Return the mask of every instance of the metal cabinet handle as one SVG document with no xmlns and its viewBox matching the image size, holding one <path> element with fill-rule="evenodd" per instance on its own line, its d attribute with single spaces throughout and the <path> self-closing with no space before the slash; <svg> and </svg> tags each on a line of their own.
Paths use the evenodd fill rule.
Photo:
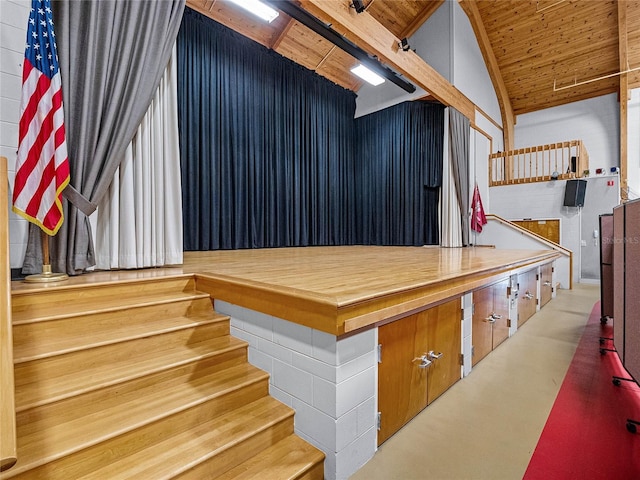
<svg viewBox="0 0 640 480">
<path fill-rule="evenodd" d="M 544 286 L 548 286 L 547 287 L 552 285 L 553 284 L 549 281 L 545 281 L 543 284 Z"/>
<path fill-rule="evenodd" d="M 440 352 L 429 351 L 427 354 L 428 359 L 431 360 L 435 360 L 440 358 L 444 355 L 442 354 L 444 353 Z"/>
<path fill-rule="evenodd" d="M 489 317 L 484 320 L 489 323 L 494 323 L 498 320 L 502 318 L 502 315 L 492 313 Z"/>
<path fill-rule="evenodd" d="M 412 360 L 412 362 L 420 361 L 420 364 L 417 366 L 420 368 L 424 368 L 422 369 L 429 367 L 432 363 L 428 357 L 428 354 L 424 353 L 421 357 L 417 357 Z"/>
<path fill-rule="evenodd" d="M 525 299 L 529 300 L 533 298 L 533 295 L 529 292 L 527 291 L 524 296 Z"/>
</svg>

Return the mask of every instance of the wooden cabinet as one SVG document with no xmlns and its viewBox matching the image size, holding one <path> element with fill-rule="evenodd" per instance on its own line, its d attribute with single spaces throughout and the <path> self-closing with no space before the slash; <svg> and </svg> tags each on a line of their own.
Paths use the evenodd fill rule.
<svg viewBox="0 0 640 480">
<path fill-rule="evenodd" d="M 531 270 L 518 274 L 517 291 L 518 289 L 518 304 L 517 308 L 518 314 L 518 329 L 532 316 L 536 313 L 538 300 L 537 291 L 537 269 L 531 269 Z"/>
<path fill-rule="evenodd" d="M 507 338 L 509 334 L 509 279 L 501 281 L 473 292 L 472 344 L 473 348 L 472 364 L 474 366 Z"/>
<path fill-rule="evenodd" d="M 381 415 L 378 436 L 378 445 L 384 442 L 443 392 L 461 378 L 460 356 L 461 350 L 461 299 L 458 298 L 379 327 L 378 335 L 381 352 L 378 374 L 378 409 Z"/>
<path fill-rule="evenodd" d="M 542 307 L 548 303 L 552 299 L 553 291 L 553 264 L 551 263 L 540 266 L 540 307 Z"/>
</svg>

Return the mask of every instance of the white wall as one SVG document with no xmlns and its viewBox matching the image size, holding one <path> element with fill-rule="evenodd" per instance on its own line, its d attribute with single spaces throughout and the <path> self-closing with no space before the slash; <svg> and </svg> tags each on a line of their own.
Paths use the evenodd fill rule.
<svg viewBox="0 0 640 480">
<path fill-rule="evenodd" d="M 619 107 L 616 94 L 611 94 L 518 116 L 514 134 L 515 138 L 515 149 L 571 140 L 583 140 L 589 155 L 589 169 L 593 174 L 597 168 L 605 168 L 607 172 L 613 167 L 619 166 L 619 144 L 620 134 Z"/>
<path fill-rule="evenodd" d="M 490 187 L 491 212 L 508 220 L 518 220 L 526 218 L 537 219 L 560 219 L 560 244 L 573 251 L 574 257 L 573 281 L 578 283 L 581 279 L 588 280 L 599 280 L 599 239 L 593 239 L 593 230 L 599 230 L 598 216 L 603 213 L 611 213 L 614 206 L 619 203 L 619 176 L 615 176 L 588 177 L 585 198 L 585 204 L 582 209 L 563 206 L 566 181 L 545 182 L 495 187 Z M 612 186 L 606 184 L 610 181 L 614 182 Z"/>
<path fill-rule="evenodd" d="M 14 185 L 16 156 L 18 145 L 19 104 L 21 92 L 22 65 L 26 38 L 26 28 L 30 5 L 29 0 L 0 0 L 0 155 L 8 159 L 9 186 L 10 196 Z M 10 242 L 10 268 L 21 268 L 26 247 L 26 241 L 28 225 L 27 221 L 10 212 L 9 218 Z M 9 199 L 9 205 L 13 204 Z"/>
</svg>

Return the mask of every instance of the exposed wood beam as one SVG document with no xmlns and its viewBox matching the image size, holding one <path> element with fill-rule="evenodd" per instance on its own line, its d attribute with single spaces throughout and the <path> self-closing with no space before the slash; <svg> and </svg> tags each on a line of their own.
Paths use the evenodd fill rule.
<svg viewBox="0 0 640 480">
<path fill-rule="evenodd" d="M 433 13 L 443 4 L 445 0 L 440 0 L 427 3 L 421 12 L 415 18 L 401 33 L 401 38 L 407 38 L 414 34 Z"/>
<path fill-rule="evenodd" d="M 290 19 L 270 47 L 272 49 L 277 51 L 277 50 L 284 39 L 285 39 L 293 25 L 295 21 L 292 19 Z"/>
<path fill-rule="evenodd" d="M 620 185 L 621 201 L 628 201 L 628 151 L 627 147 L 628 139 L 628 105 L 629 97 L 628 74 L 625 73 L 620 75 L 619 90 L 620 116 Z M 619 67 L 622 72 L 629 68 L 628 64 L 627 35 L 627 1 L 617 1 L 618 25 Z"/>
<path fill-rule="evenodd" d="M 478 7 L 474 0 L 458 0 L 461 7 L 468 17 L 475 34 L 497 96 L 502 118 L 503 128 L 504 150 L 512 150 L 514 147 L 514 135 L 515 117 L 513 109 L 504 80 L 501 73 L 487 33 L 482 21 Z"/>
<path fill-rule="evenodd" d="M 351 41 L 370 54 L 376 56 L 384 63 L 392 67 L 416 84 L 427 91 L 444 104 L 455 108 L 468 118 L 475 126 L 475 107 L 473 103 L 413 51 L 403 51 L 397 47 L 400 40 L 386 29 L 367 12 L 358 14 L 351 8 L 349 0 L 300 0 L 301 5 L 310 13 L 323 21 L 331 24 L 334 29 L 351 32 Z"/>
</svg>

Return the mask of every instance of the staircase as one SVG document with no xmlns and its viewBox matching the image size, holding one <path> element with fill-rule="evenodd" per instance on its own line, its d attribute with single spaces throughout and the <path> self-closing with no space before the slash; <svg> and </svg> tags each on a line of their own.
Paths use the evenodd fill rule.
<svg viewBox="0 0 640 480">
<path fill-rule="evenodd" d="M 293 434 L 293 410 L 268 395 L 268 374 L 247 363 L 247 343 L 229 336 L 229 318 L 215 313 L 209 295 L 198 292 L 192 276 L 178 276 L 124 282 L 15 291 L 12 296 L 18 460 L 14 467 L 0 474 L 0 479 L 135 479 L 139 480 L 268 478 L 273 479 L 323 479 L 323 453 Z"/>
</svg>

